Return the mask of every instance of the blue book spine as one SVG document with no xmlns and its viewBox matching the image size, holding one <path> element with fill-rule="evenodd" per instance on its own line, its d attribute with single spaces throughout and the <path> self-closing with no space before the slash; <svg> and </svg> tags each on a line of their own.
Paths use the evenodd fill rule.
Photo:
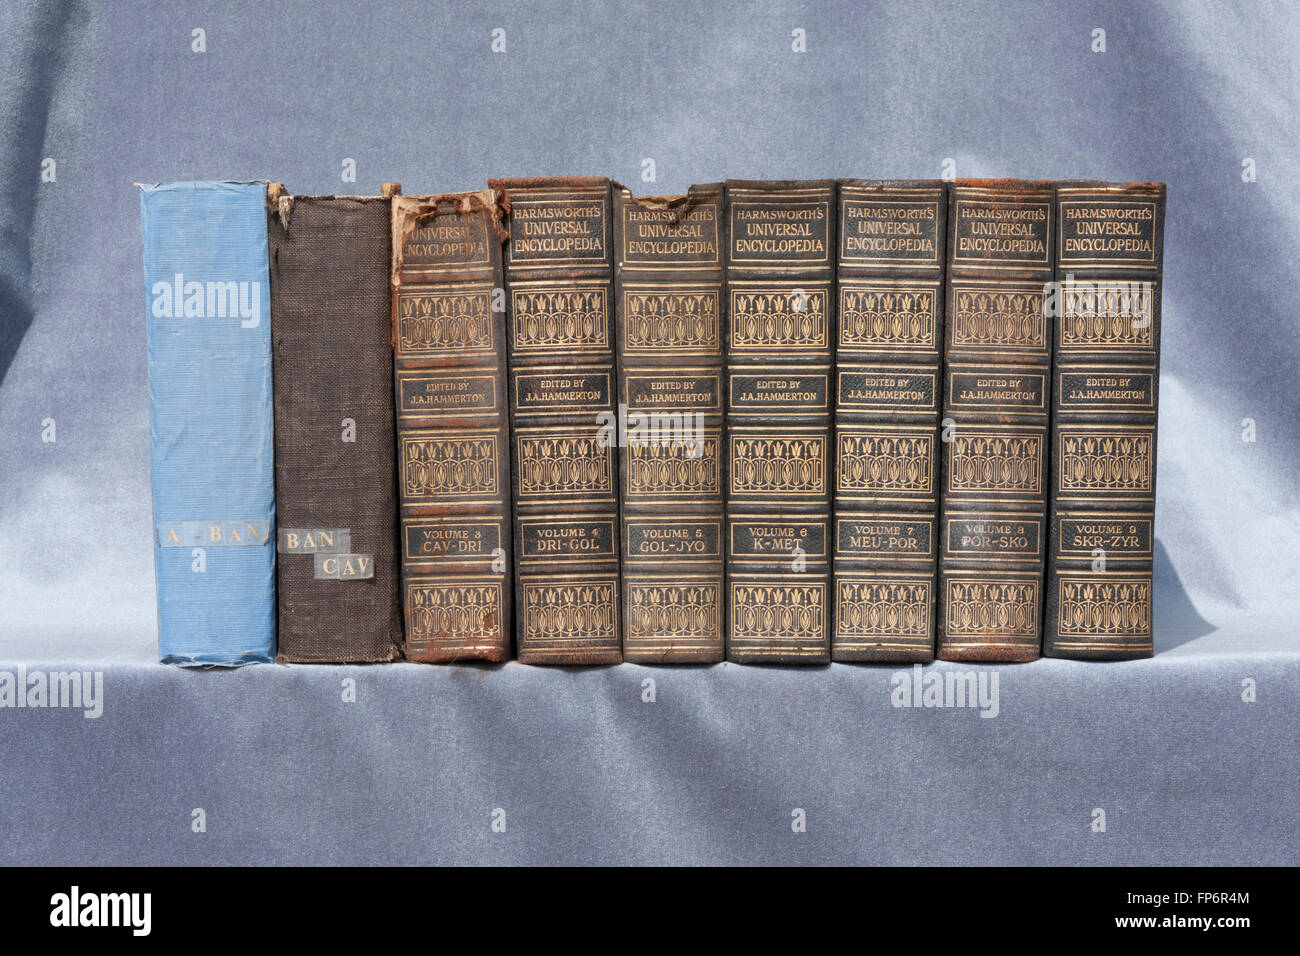
<svg viewBox="0 0 1300 956">
<path fill-rule="evenodd" d="M 274 660 L 276 646 L 272 376 L 266 189 L 265 183 L 187 182 L 140 187 L 148 351 L 154 535 L 160 655 L 165 664 L 231 666 Z"/>
</svg>

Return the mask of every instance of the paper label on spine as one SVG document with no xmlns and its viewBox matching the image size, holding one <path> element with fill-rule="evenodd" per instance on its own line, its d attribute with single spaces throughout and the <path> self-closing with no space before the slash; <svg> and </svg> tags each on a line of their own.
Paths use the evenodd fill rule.
<svg viewBox="0 0 1300 956">
<path fill-rule="evenodd" d="M 348 553 L 334 554 L 316 553 L 314 557 L 314 577 L 318 579 L 329 579 L 346 580 L 369 579 L 374 577 L 374 564 L 373 555 Z"/>
<path fill-rule="evenodd" d="M 282 528 L 277 531 L 277 551 L 286 554 L 342 553 L 350 551 L 350 530 L 346 528 L 336 529 Z"/>
<path fill-rule="evenodd" d="M 262 545 L 268 540 L 271 522 L 264 520 L 212 520 L 208 521 L 185 521 L 160 523 L 156 525 L 156 542 L 159 547 L 166 548 L 214 547 L 245 547 Z"/>
</svg>

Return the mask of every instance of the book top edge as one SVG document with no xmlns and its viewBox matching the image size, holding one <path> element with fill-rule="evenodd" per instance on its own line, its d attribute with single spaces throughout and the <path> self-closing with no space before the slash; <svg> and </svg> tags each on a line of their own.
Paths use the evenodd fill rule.
<svg viewBox="0 0 1300 956">
<path fill-rule="evenodd" d="M 1116 182 L 1097 180 L 1062 180 L 1057 183 L 1058 191 L 1074 191 L 1165 194 L 1168 186 L 1163 182 Z"/>
<path fill-rule="evenodd" d="M 656 207 L 679 205 L 693 199 L 711 198 L 722 199 L 724 184 L 720 182 L 701 184 L 693 184 L 686 192 L 669 194 L 641 195 L 635 194 L 626 186 L 619 186 L 617 192 L 624 203 Z"/>
<path fill-rule="evenodd" d="M 488 184 L 491 188 L 501 188 L 507 190 L 532 189 L 580 189 L 603 188 L 609 186 L 612 181 L 607 177 L 566 176 L 554 177 L 536 177 L 500 178 L 489 179 Z"/>
<path fill-rule="evenodd" d="M 951 185 L 956 188 L 1035 191 L 1046 190 L 1056 186 L 1057 180 L 1045 179 L 1038 180 L 1009 177 L 993 177 L 989 178 L 958 178 L 951 181 Z"/>
<path fill-rule="evenodd" d="M 152 183 L 134 182 L 135 186 L 145 193 L 211 190 L 219 190 L 231 187 L 260 186 L 265 189 L 269 184 L 269 180 L 219 180 L 205 181 L 199 180 Z"/>
<path fill-rule="evenodd" d="M 359 202 L 387 202 L 391 197 L 376 195 L 346 195 L 330 194 L 308 195 L 283 192 L 280 197 L 292 199 L 296 203 L 348 201 Z"/>
<path fill-rule="evenodd" d="M 481 189 L 468 191 L 441 193 L 398 195 L 392 197 L 394 203 L 409 207 L 429 207 L 447 204 L 466 205 L 477 202 L 488 206 L 499 201 L 496 191 L 491 189 Z"/>
<path fill-rule="evenodd" d="M 899 190 L 922 191 L 933 191 L 945 189 L 947 184 L 943 179 L 876 179 L 842 178 L 836 181 L 841 188 L 859 191 L 895 191 Z"/>
<path fill-rule="evenodd" d="M 735 189 L 748 190 L 778 191 L 798 189 L 834 188 L 838 180 L 832 179 L 798 180 L 759 180 L 727 179 L 724 186 L 729 190 Z"/>
</svg>

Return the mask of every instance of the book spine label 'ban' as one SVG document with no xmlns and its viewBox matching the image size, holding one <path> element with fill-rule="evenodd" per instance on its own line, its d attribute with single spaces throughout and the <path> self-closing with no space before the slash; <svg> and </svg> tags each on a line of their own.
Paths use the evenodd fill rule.
<svg viewBox="0 0 1300 956">
<path fill-rule="evenodd" d="M 832 532 L 834 613 L 832 659 L 843 661 L 928 661 L 933 659 L 938 487 L 940 368 L 945 300 L 944 285 L 947 200 L 943 181 L 892 182 L 845 180 L 839 184 L 838 327 L 836 354 L 835 458 L 836 478 Z"/>
<path fill-rule="evenodd" d="M 268 215 L 271 274 L 271 317 L 273 333 L 279 635 L 277 660 L 289 662 L 389 661 L 400 656 L 401 634 L 396 543 L 396 500 L 389 285 L 389 200 L 381 197 L 295 197 L 280 195 L 277 186 Z"/>
<path fill-rule="evenodd" d="M 623 650 L 625 659 L 645 663 L 712 662 L 723 660 L 723 562 L 722 381 L 725 229 L 722 185 L 695 187 L 685 196 L 637 199 L 620 187 L 614 194 L 619 413 L 626 421 L 626 437 L 620 444 L 620 495 L 622 528 Z"/>
<path fill-rule="evenodd" d="M 509 489 L 510 454 L 505 379 L 506 335 L 501 250 L 501 211 L 494 192 L 485 191 L 426 197 L 392 198 L 392 317 L 399 468 L 402 582 L 407 658 L 437 663 L 465 659 L 503 661 L 510 656 L 512 596 L 510 592 Z"/>
<path fill-rule="evenodd" d="M 836 182 L 726 182 L 728 331 L 726 426 L 727 440 L 727 499 L 726 510 L 728 658 L 736 662 L 821 663 L 830 660 L 830 486 L 835 304 Z"/>
<path fill-rule="evenodd" d="M 154 536 L 160 654 L 163 663 L 233 666 L 275 658 L 276 628 L 271 322 L 265 183 L 184 182 L 140 187 L 148 351 Z"/>
<path fill-rule="evenodd" d="M 1047 434 L 1052 326 L 1045 315 L 1045 299 L 1053 268 L 1054 184 L 993 180 L 955 182 L 949 186 L 948 303 L 945 334 L 942 503 L 939 536 L 937 655 L 945 660 L 1025 662 L 1040 656 L 1046 499 Z"/>
<path fill-rule="evenodd" d="M 509 238 L 505 251 L 508 309 L 511 420 L 514 448 L 512 488 L 515 508 L 516 630 L 519 660 L 540 664 L 603 664 L 621 662 L 617 475 L 618 467 L 612 255 L 612 195 L 607 178 L 492 180 L 491 186 L 504 191 L 509 203 Z"/>
<path fill-rule="evenodd" d="M 1063 182 L 1057 188 L 1054 397 L 1051 440 L 1052 468 L 1044 654 L 1094 660 L 1151 657 L 1156 442 L 1165 185 Z"/>
</svg>

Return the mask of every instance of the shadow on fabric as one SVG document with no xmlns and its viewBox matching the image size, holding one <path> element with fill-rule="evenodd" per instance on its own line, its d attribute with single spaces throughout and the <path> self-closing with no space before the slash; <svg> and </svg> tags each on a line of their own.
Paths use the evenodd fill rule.
<svg viewBox="0 0 1300 956">
<path fill-rule="evenodd" d="M 1153 557 L 1156 598 L 1153 610 L 1155 632 L 1153 636 L 1155 653 L 1161 653 L 1218 630 L 1218 626 L 1205 620 L 1199 613 L 1188 595 L 1162 541 L 1157 538 Z"/>
<path fill-rule="evenodd" d="M 41 185 L 42 161 L 46 154 L 48 128 L 68 60 L 82 48 L 90 17 L 83 4 L 73 1 L 57 3 L 14 3 L 0 17 L 6 42 L 0 48 L 0 75 L 5 93 L 0 98 L 0 206 L 6 210 L 3 240 L 0 244 L 0 383 L 3 381 L 34 316 L 31 249 L 37 192 Z"/>
</svg>

